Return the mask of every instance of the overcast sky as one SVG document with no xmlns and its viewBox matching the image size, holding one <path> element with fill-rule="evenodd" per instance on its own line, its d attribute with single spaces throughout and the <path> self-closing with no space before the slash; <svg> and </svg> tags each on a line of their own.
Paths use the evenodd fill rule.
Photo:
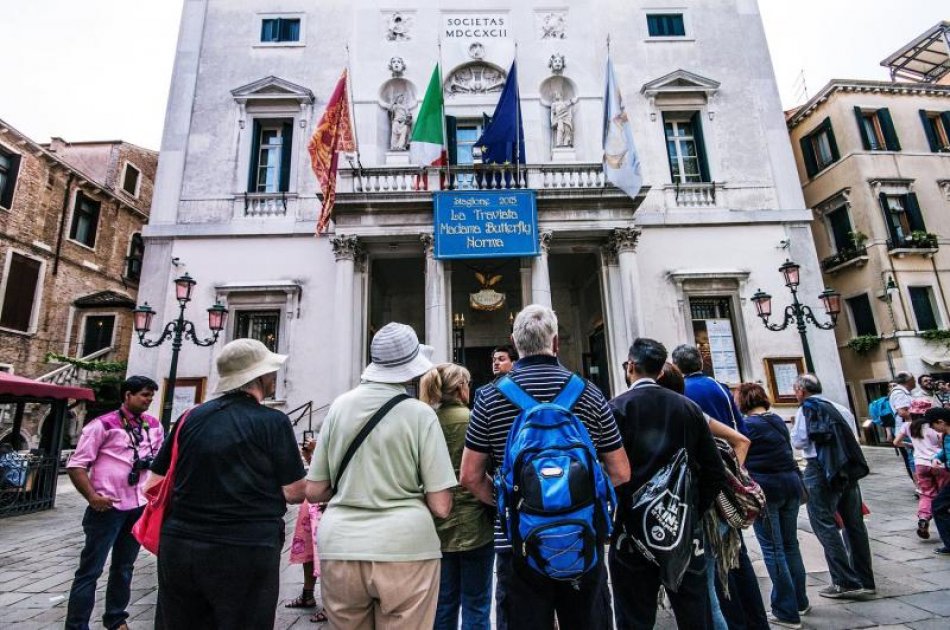
<svg viewBox="0 0 950 630">
<path fill-rule="evenodd" d="M 0 0 L 0 37 L 6 52 L 0 76 L 0 118 L 40 143 L 56 135 L 68 140 L 121 139 L 158 150 L 177 37 L 182 0 Z M 946 0 L 759 0 L 783 104 L 786 109 L 805 100 L 799 76 L 803 70 L 809 96 L 832 78 L 888 79 L 887 71 L 878 64 L 884 57 L 950 14 Z"/>
</svg>

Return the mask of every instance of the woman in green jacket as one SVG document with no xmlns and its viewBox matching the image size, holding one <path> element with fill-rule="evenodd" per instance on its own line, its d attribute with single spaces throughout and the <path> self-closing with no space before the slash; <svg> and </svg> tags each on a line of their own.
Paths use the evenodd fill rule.
<svg viewBox="0 0 950 630">
<path fill-rule="evenodd" d="M 446 519 L 435 518 L 437 531 L 441 541 L 442 556 L 440 589 L 435 624 L 436 630 L 457 630 L 461 606 L 463 629 L 490 629 L 492 567 L 494 558 L 492 519 L 484 505 L 469 492 L 458 486 L 453 491 L 453 509 Z M 458 477 L 466 431 L 469 423 L 469 409 L 471 376 L 467 369 L 456 364 L 444 363 L 437 366 L 423 376 L 420 385 L 420 398 L 436 410 L 455 471 Z"/>
</svg>

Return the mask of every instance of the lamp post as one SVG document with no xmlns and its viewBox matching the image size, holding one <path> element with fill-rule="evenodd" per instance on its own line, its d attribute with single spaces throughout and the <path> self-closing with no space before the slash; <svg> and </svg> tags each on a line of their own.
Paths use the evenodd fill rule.
<svg viewBox="0 0 950 630">
<path fill-rule="evenodd" d="M 139 342 L 143 347 L 150 348 L 157 347 L 170 339 L 172 343 L 172 355 L 167 384 L 163 397 L 161 419 L 162 425 L 167 435 L 170 425 L 177 374 L 178 356 L 182 346 L 183 338 L 189 338 L 195 345 L 204 347 L 213 345 L 224 328 L 228 312 L 226 308 L 218 302 L 207 310 L 209 327 L 212 332 L 212 337 L 201 340 L 196 336 L 194 323 L 185 319 L 184 314 L 187 303 L 191 300 L 191 295 L 196 282 L 188 273 L 174 280 L 176 295 L 179 305 L 179 313 L 177 319 L 166 324 L 160 337 L 154 340 L 149 340 L 144 337 L 150 330 L 155 312 L 146 302 L 133 310 L 134 326 L 139 338 Z"/>
<path fill-rule="evenodd" d="M 784 321 L 779 324 L 770 324 L 768 320 L 771 315 L 771 296 L 759 289 L 751 298 L 755 306 L 757 314 L 768 329 L 774 331 L 782 331 L 794 322 L 801 339 L 806 367 L 808 373 L 814 373 L 814 367 L 807 338 L 807 330 L 806 323 L 810 323 L 821 330 L 829 330 L 835 328 L 837 317 L 841 311 L 841 294 L 827 287 L 818 297 L 822 302 L 826 313 L 830 318 L 829 322 L 822 323 L 817 320 L 811 308 L 800 303 L 798 299 L 799 271 L 801 266 L 787 259 L 779 269 L 785 279 L 785 284 L 792 294 L 792 303 L 784 309 Z"/>
</svg>

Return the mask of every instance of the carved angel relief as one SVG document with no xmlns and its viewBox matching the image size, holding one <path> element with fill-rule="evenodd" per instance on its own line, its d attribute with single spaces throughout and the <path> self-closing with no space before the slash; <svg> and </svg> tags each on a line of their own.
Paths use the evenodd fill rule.
<svg viewBox="0 0 950 630">
<path fill-rule="evenodd" d="M 475 277 L 481 285 L 480 290 L 475 293 L 470 294 L 470 306 L 473 310 L 486 311 L 495 311 L 500 309 L 504 306 L 506 299 L 506 295 L 495 290 L 493 287 L 499 283 L 503 277 L 502 275 L 496 275 L 489 277 L 480 272 L 476 272 Z"/>
</svg>

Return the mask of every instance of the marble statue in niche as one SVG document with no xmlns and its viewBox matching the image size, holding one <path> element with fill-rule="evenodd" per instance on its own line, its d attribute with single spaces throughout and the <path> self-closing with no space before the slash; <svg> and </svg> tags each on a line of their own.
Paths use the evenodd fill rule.
<svg viewBox="0 0 950 630">
<path fill-rule="evenodd" d="M 395 151 L 408 151 L 411 134 L 411 130 L 413 121 L 412 111 L 413 107 L 410 106 L 406 93 L 400 93 L 395 95 L 392 103 L 385 107 L 388 109 L 391 123 L 390 150 Z"/>
<path fill-rule="evenodd" d="M 560 91 L 556 91 L 553 96 L 550 106 L 550 122 L 553 135 L 553 147 L 558 148 L 570 148 L 574 146 L 574 107 L 577 102 L 578 98 L 565 99 Z"/>
</svg>

